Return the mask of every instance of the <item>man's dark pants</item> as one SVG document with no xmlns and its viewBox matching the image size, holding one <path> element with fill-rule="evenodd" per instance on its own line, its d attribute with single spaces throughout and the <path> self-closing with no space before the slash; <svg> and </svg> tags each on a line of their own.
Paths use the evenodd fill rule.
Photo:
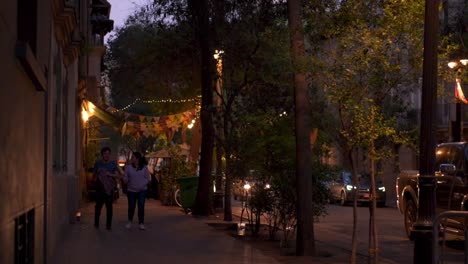
<svg viewBox="0 0 468 264">
<path fill-rule="evenodd" d="M 95 216 L 95 220 L 94 223 L 95 227 L 99 227 L 99 222 L 100 218 L 101 210 L 104 204 L 105 204 L 106 208 L 106 225 L 107 229 L 110 229 L 112 224 L 113 204 L 113 197 L 112 195 L 108 195 L 103 191 L 98 191 L 96 194 Z"/>
</svg>

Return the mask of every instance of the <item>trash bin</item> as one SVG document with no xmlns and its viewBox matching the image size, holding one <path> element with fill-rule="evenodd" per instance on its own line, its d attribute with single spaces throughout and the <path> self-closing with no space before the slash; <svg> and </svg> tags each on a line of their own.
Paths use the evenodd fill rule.
<svg viewBox="0 0 468 264">
<path fill-rule="evenodd" d="M 183 208 L 190 209 L 194 204 L 198 187 L 198 181 L 199 177 L 194 176 L 196 177 L 186 177 L 178 178 L 177 180 L 179 184 L 180 190 L 180 198 Z"/>
</svg>

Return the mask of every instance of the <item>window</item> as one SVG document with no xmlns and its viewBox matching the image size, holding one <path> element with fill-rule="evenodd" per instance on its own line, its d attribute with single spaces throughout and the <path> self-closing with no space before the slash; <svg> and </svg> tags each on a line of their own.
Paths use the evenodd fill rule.
<svg viewBox="0 0 468 264">
<path fill-rule="evenodd" d="M 34 235 L 35 213 L 34 208 L 26 213 L 21 215 L 15 219 L 15 264 L 30 264 L 34 263 Z"/>
<path fill-rule="evenodd" d="M 53 65 L 55 84 L 54 82 L 55 90 L 52 101 L 53 107 L 53 167 L 55 171 L 62 172 L 67 170 L 67 161 L 68 129 L 68 108 L 67 99 L 68 101 L 67 71 L 63 69 L 62 57 L 59 51 L 54 58 L 54 67 Z"/>
<path fill-rule="evenodd" d="M 17 41 L 15 47 L 15 56 L 21 63 L 25 72 L 34 84 L 37 91 L 46 91 L 46 86 L 47 84 L 46 77 L 40 65 L 36 60 L 37 42 L 37 15 L 38 11 L 37 4 L 37 0 L 17 0 Z"/>
<path fill-rule="evenodd" d="M 18 0 L 17 9 L 17 37 L 18 41 L 24 42 L 28 44 L 31 49 L 34 55 L 36 55 L 37 43 L 37 0 Z"/>
</svg>

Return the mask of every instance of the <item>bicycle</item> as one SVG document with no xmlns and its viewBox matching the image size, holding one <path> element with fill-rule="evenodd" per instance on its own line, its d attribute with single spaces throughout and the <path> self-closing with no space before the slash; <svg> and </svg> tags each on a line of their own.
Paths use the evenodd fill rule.
<svg viewBox="0 0 468 264">
<path fill-rule="evenodd" d="M 175 202 L 177 206 L 182 207 L 183 207 L 182 205 L 180 192 L 180 188 L 177 186 L 175 191 L 174 194 L 173 199 L 174 197 L 174 202 Z"/>
</svg>

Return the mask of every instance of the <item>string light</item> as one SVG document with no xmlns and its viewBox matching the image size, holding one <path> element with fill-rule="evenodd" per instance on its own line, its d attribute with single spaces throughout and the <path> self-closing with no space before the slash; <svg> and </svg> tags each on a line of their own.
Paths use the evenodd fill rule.
<svg viewBox="0 0 468 264">
<path fill-rule="evenodd" d="M 118 112 L 127 110 L 129 108 L 137 103 L 140 99 L 141 98 L 138 98 L 134 100 L 135 101 L 131 103 L 124 107 L 119 109 L 115 109 L 114 112 Z"/>
<path fill-rule="evenodd" d="M 141 98 L 137 98 L 131 103 L 126 106 L 119 109 L 116 109 L 112 112 L 119 112 L 124 111 L 128 109 L 139 102 L 148 104 L 159 103 L 184 103 L 193 102 L 197 103 L 201 100 L 201 96 L 197 96 L 196 98 L 182 99 L 163 99 L 155 100 L 157 99 L 149 100 L 142 100 Z"/>
<path fill-rule="evenodd" d="M 201 104 L 201 95 L 200 95 L 195 98 L 183 99 L 171 99 L 149 100 L 143 100 L 139 98 L 135 99 L 133 102 L 122 108 L 118 109 L 114 108 L 111 112 L 114 113 L 118 112 L 122 112 L 128 109 L 134 105 L 139 102 L 150 104 L 151 103 L 179 103 L 194 102 L 195 104 L 195 114 L 193 118 L 192 123 L 188 125 L 189 129 L 191 129 L 194 125 L 196 119 L 200 118 Z"/>
</svg>

